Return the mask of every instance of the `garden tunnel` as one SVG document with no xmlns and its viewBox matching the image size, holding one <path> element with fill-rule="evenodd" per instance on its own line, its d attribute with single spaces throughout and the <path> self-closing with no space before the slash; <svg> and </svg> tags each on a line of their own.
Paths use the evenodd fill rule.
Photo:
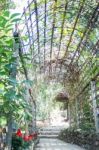
<svg viewBox="0 0 99 150">
<path fill-rule="evenodd" d="M 88 0 L 40 0 L 31 0 L 27 2 L 27 7 L 25 7 L 20 21 L 16 24 L 14 34 L 14 40 L 15 38 L 14 47 L 15 51 L 14 52 L 15 61 L 18 63 L 21 62 L 22 70 L 17 72 L 18 80 L 22 79 L 27 80 L 21 84 L 26 92 L 24 98 L 28 104 L 32 106 L 32 110 L 29 112 L 33 115 L 32 121 L 28 122 L 27 126 L 32 127 L 33 130 L 35 130 L 36 124 L 36 106 L 38 87 L 41 81 L 46 85 L 53 85 L 55 86 L 59 84 L 61 85 L 68 96 L 68 115 L 70 123 L 70 127 L 85 129 L 93 130 L 97 133 L 99 133 L 99 24 L 99 2 L 96 0 L 94 1 Z"/>
<path fill-rule="evenodd" d="M 23 22 L 19 24 L 20 36 L 21 40 L 20 41 L 21 47 L 23 54 L 29 55 L 29 59 L 31 59 L 27 62 L 31 64 L 34 70 L 33 71 L 30 69 L 33 75 L 31 79 L 36 77 L 41 79 L 48 83 L 52 83 L 54 84 L 61 83 L 64 87 L 69 96 L 69 103 L 68 108 L 70 111 L 70 122 L 78 128 L 88 120 L 92 128 L 95 127 L 97 132 L 99 132 L 97 112 L 98 109 L 99 91 L 99 37 L 98 39 L 99 34 L 99 30 L 98 26 L 99 20 L 98 15 L 99 17 L 99 4 L 96 0 L 96 2 L 88 0 L 73 1 L 62 1 L 58 0 L 52 1 L 46 0 L 40 1 L 42 0 L 34 0 L 27 3 L 27 7 L 25 8 L 22 16 Z M 87 106 L 89 110 L 88 116 L 89 114 L 89 121 L 88 119 L 87 112 L 84 112 L 84 110 Z M 28 37 L 24 40 L 22 39 L 23 35 L 24 36 Z"/>
</svg>

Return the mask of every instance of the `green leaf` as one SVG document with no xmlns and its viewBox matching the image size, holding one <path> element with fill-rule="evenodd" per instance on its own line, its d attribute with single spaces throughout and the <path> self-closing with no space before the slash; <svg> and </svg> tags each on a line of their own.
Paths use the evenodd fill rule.
<svg viewBox="0 0 99 150">
<path fill-rule="evenodd" d="M 4 16 L 0 16 L 0 22 L 6 21 L 7 23 L 7 18 Z M 1 26 L 1 22 L 0 24 Z"/>
<path fill-rule="evenodd" d="M 12 19 L 20 15 L 20 13 L 15 13 L 11 15 L 10 19 Z"/>
<path fill-rule="evenodd" d="M 0 76 L 2 76 L 6 75 L 6 72 L 2 71 L 0 71 Z"/>
<path fill-rule="evenodd" d="M 15 18 L 17 19 L 13 19 L 12 22 L 16 22 L 15 23 L 21 20 L 20 18 Z"/>
<path fill-rule="evenodd" d="M 6 33 L 8 33 L 8 32 L 13 30 L 13 28 L 8 28 L 10 29 L 6 29 Z"/>
<path fill-rule="evenodd" d="M 16 96 L 16 92 L 15 91 L 10 89 L 7 93 L 6 91 L 6 94 L 3 96 L 8 100 L 15 100 Z"/>
<path fill-rule="evenodd" d="M 7 28 L 11 27 L 10 28 L 14 25 L 10 23 L 8 23 L 8 25 L 7 23 L 5 27 Z"/>
<path fill-rule="evenodd" d="M 5 26 L 8 21 L 9 20 L 5 17 L 3 16 L 0 16 L 0 27 L 4 28 Z"/>
<path fill-rule="evenodd" d="M 4 89 L 4 84 L 0 83 L 0 89 Z"/>
<path fill-rule="evenodd" d="M 8 78 L 7 80 L 11 82 L 11 84 L 16 85 L 17 84 L 17 80 L 14 78 Z"/>
<path fill-rule="evenodd" d="M 5 11 L 4 14 L 4 16 L 9 17 L 10 13 L 9 11 Z"/>
</svg>

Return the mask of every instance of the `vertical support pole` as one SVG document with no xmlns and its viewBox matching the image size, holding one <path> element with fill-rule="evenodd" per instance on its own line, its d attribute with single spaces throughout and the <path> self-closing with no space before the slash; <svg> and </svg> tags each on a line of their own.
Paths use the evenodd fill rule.
<svg viewBox="0 0 99 150">
<path fill-rule="evenodd" d="M 33 100 L 32 105 L 32 132 L 36 131 L 35 130 L 35 104 Z"/>
<path fill-rule="evenodd" d="M 69 125 L 71 128 L 71 116 L 70 107 L 70 103 L 68 106 L 68 113 Z"/>
<path fill-rule="evenodd" d="M 14 32 L 15 44 L 17 45 L 18 53 L 19 56 L 21 61 L 25 76 L 26 80 L 29 81 L 27 69 L 26 69 L 24 60 L 22 54 L 21 44 L 18 30 L 16 30 L 15 34 Z M 26 90 L 24 96 L 25 101 L 27 101 L 27 103 L 31 105 L 32 104 L 31 97 L 31 93 L 30 89 L 31 91 L 31 86 L 29 82 L 26 83 L 29 83 L 25 85 Z M 28 121 L 24 122 L 26 123 L 26 131 L 28 134 L 28 130 L 29 130 L 31 131 L 34 126 L 34 116 L 35 118 L 34 113 L 34 107 L 33 105 L 32 112 L 30 110 L 30 113 L 32 113 L 33 117 L 32 119 L 32 128 L 29 129 L 29 126 L 30 124 L 31 126 L 31 123 L 26 122 Z M 28 111 L 26 110 L 25 110 L 26 112 Z M 33 98 L 32 99 L 33 101 Z"/>
<path fill-rule="evenodd" d="M 92 99 L 93 107 L 93 111 L 95 123 L 96 133 L 99 133 L 99 127 L 98 122 L 97 113 L 96 106 L 97 108 L 96 99 L 96 86 L 95 81 L 91 81 L 91 87 Z"/>
<path fill-rule="evenodd" d="M 67 115 L 65 116 L 67 116 L 67 120 L 69 120 L 69 105 L 68 103 L 67 111 Z"/>
<path fill-rule="evenodd" d="M 76 119 L 77 123 L 76 121 L 76 127 L 79 128 L 79 120 L 78 116 L 79 118 L 78 113 L 78 99 L 76 97 L 75 103 L 76 115 Z"/>
<path fill-rule="evenodd" d="M 34 119 L 34 123 L 35 129 L 36 131 L 36 102 L 34 102 L 34 116 L 35 114 Z"/>
<path fill-rule="evenodd" d="M 17 72 L 18 60 L 19 54 L 18 56 L 19 47 L 19 43 L 17 41 L 19 40 L 15 37 L 17 37 L 17 33 L 15 32 L 14 31 L 14 35 L 13 35 L 15 40 L 14 45 L 13 52 L 13 56 L 14 60 L 11 65 L 11 68 L 9 73 L 9 75 L 10 73 L 9 78 L 16 79 Z M 7 142 L 8 150 L 11 150 L 12 137 L 13 129 L 13 125 L 14 121 L 13 118 L 13 114 L 12 116 L 13 112 L 11 110 L 8 115 L 7 122 L 8 129 L 7 134 Z M 15 90 L 15 86 L 14 85 L 12 89 L 9 89 L 13 91 L 14 88 Z M 12 84 L 10 81 L 9 84 Z"/>
</svg>

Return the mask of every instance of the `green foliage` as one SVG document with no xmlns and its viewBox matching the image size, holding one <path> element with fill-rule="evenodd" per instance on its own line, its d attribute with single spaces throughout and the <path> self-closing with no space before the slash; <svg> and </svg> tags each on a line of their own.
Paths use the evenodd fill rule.
<svg viewBox="0 0 99 150">
<path fill-rule="evenodd" d="M 90 106 L 88 102 L 86 102 L 83 107 L 83 118 L 81 118 L 80 127 L 83 131 L 94 131 L 95 130 L 94 126 L 94 122 L 93 117 L 90 111 Z"/>
<path fill-rule="evenodd" d="M 31 109 L 27 103 L 24 99 L 23 95 L 25 92 L 22 87 L 21 85 L 23 81 L 21 82 L 20 82 L 16 79 L 17 65 L 16 59 L 13 55 L 14 51 L 15 51 L 13 46 L 14 44 L 14 40 L 12 34 L 12 30 L 14 26 L 15 23 L 20 20 L 19 15 L 21 14 L 17 13 L 12 14 L 11 15 L 9 11 L 4 11 L 0 17 L 0 112 L 1 116 L 4 116 L 7 118 L 10 115 L 8 114 L 12 114 L 13 118 L 13 119 L 17 120 L 20 118 L 20 114 L 22 115 L 24 112 L 24 119 L 31 118 L 31 116 L 28 112 L 26 113 L 25 114 L 25 109 Z M 1 117 L 0 118 L 1 120 Z"/>
<path fill-rule="evenodd" d="M 56 101 L 54 99 L 57 93 L 62 90 L 62 88 L 61 84 L 55 84 L 53 83 L 48 85 L 48 84 L 43 81 L 41 81 L 39 80 L 37 85 L 38 87 L 37 92 L 36 90 L 37 94 L 36 96 L 37 102 L 37 119 L 43 120 L 51 118 L 50 117 L 50 112 L 51 112 L 56 108 L 54 107 L 59 107 L 59 104 L 56 104 Z"/>
<path fill-rule="evenodd" d="M 12 146 L 14 150 L 20 150 L 23 144 L 23 139 L 20 137 L 16 137 L 18 136 L 13 135 L 12 140 Z"/>
<path fill-rule="evenodd" d="M 71 128 L 73 129 L 69 128 L 67 129 L 65 129 L 61 131 L 59 135 L 59 139 L 60 139 L 68 143 L 76 144 L 86 149 L 87 150 L 93 150 L 93 149 L 97 150 L 99 149 L 99 145 L 97 143 L 97 145 L 95 144 L 99 137 L 97 136 L 99 135 L 92 131 L 87 130 L 89 131 L 84 131 L 83 129 L 83 131 L 79 129 L 78 130 Z"/>
<path fill-rule="evenodd" d="M 15 8 L 15 4 L 14 4 L 13 0 L 0 0 L 0 13 L 1 15 L 2 11 L 10 8 Z"/>
<path fill-rule="evenodd" d="M 15 135 L 13 135 L 12 140 L 12 146 L 13 150 L 18 150 L 29 149 L 27 148 L 31 145 L 31 141 L 24 141 L 22 137 L 18 137 Z"/>
</svg>

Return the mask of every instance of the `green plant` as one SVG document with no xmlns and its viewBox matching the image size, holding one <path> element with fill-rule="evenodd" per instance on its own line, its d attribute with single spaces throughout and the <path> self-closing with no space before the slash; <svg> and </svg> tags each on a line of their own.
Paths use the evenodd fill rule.
<svg viewBox="0 0 99 150">
<path fill-rule="evenodd" d="M 20 150 L 23 144 L 23 141 L 21 137 L 18 137 L 14 135 L 12 137 L 12 148 L 15 150 Z"/>
<path fill-rule="evenodd" d="M 17 137 L 15 134 L 12 138 L 12 146 L 13 150 L 19 150 L 26 149 L 31 145 L 31 141 L 24 141 L 22 137 Z"/>
</svg>

